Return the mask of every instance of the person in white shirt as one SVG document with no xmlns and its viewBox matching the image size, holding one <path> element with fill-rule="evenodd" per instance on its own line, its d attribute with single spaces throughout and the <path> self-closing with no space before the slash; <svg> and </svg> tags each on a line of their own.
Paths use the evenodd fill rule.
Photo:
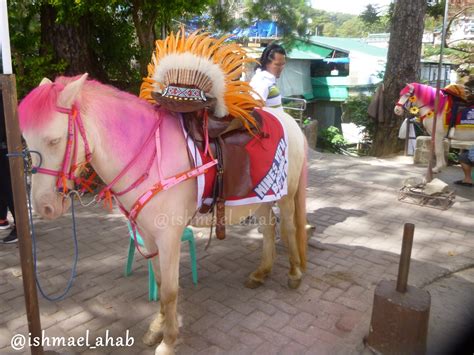
<svg viewBox="0 0 474 355">
<path fill-rule="evenodd" d="M 260 59 L 260 64 L 257 68 L 255 75 L 251 79 L 250 84 L 256 93 L 258 93 L 265 103 L 265 106 L 270 107 L 282 107 L 282 98 L 279 89 L 276 84 L 276 80 L 280 77 L 286 63 L 286 53 L 283 47 L 275 43 L 271 43 L 265 48 Z"/>
</svg>

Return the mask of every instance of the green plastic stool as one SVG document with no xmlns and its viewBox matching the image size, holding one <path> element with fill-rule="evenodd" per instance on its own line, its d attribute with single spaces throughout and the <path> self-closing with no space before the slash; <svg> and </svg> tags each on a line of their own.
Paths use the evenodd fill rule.
<svg viewBox="0 0 474 355">
<path fill-rule="evenodd" d="M 197 271 L 196 250 L 195 241 L 193 233 L 190 228 L 185 228 L 180 241 L 187 241 L 189 244 L 189 249 L 191 261 L 191 266 L 193 283 L 197 286 L 198 280 Z M 135 250 L 135 246 L 132 229 L 130 224 L 127 220 L 127 224 L 130 236 L 130 240 L 128 253 L 128 257 L 125 270 L 125 277 L 129 276 L 132 272 L 132 266 L 134 258 Z M 158 294 L 158 289 L 157 284 L 155 280 L 154 273 L 151 260 L 148 260 L 149 284 L 149 301 L 156 301 L 159 299 Z M 137 230 L 136 232 L 137 241 L 140 246 L 144 246 L 141 236 Z"/>
</svg>

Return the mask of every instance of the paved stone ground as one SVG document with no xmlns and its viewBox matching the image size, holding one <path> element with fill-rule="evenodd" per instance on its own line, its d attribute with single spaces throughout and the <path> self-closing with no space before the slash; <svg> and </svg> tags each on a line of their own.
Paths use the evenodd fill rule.
<svg viewBox="0 0 474 355">
<path fill-rule="evenodd" d="M 416 224 L 409 284 L 428 290 L 432 297 L 428 346 L 429 354 L 444 353 L 438 342 L 454 338 L 469 327 L 468 322 L 474 320 L 474 306 L 471 302 L 474 291 L 474 189 L 451 185 L 461 174 L 460 167 L 450 167 L 439 176 L 456 191 L 456 203 L 446 211 L 398 202 L 396 193 L 406 177 L 424 175 L 426 168 L 415 167 L 404 158 L 384 159 L 367 158 L 361 159 L 311 152 L 309 162 L 308 220 L 317 226 L 310 239 L 308 270 L 300 288 L 296 291 L 287 289 L 288 264 L 285 247 L 278 242 L 278 255 L 273 272 L 264 286 L 256 290 L 248 290 L 242 285 L 248 274 L 255 269 L 260 259 L 261 237 L 254 226 L 239 226 L 230 228 L 226 241 L 213 241 L 209 250 L 205 250 L 208 232 L 196 233 L 199 281 L 197 287 L 192 284 L 188 248 L 184 243 L 181 265 L 179 305 L 181 331 L 177 352 L 181 354 L 354 354 L 367 353 L 361 339 L 368 333 L 375 287 L 380 280 L 396 278 L 404 222 Z M 98 208 L 82 208 L 78 210 L 79 259 L 75 283 L 67 298 L 57 302 L 49 302 L 40 297 L 41 322 L 47 336 L 81 337 L 90 331 L 90 339 L 105 335 L 124 336 L 127 330 L 136 342 L 131 348 L 44 347 L 61 353 L 134 353 L 153 354 L 154 349 L 142 345 L 141 338 L 159 305 L 147 300 L 147 263 L 137 254 L 133 274 L 125 279 L 123 275 L 129 239 L 124 220 L 117 212 L 110 214 Z M 38 264 L 39 276 L 44 289 L 49 293 L 59 293 L 67 283 L 73 256 L 73 246 L 69 229 L 71 221 L 69 215 L 54 222 L 37 221 Z M 28 334 L 17 245 L 0 245 L 0 353 L 23 353 L 10 348 L 10 340 L 14 334 Z"/>
</svg>

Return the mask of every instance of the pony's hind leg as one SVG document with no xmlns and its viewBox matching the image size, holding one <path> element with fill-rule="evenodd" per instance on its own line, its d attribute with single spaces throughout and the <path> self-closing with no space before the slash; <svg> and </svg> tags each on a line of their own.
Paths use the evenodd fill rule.
<svg viewBox="0 0 474 355">
<path fill-rule="evenodd" d="M 271 271 L 272 269 L 276 253 L 275 246 L 275 233 L 276 217 L 273 212 L 271 203 L 260 205 L 260 208 L 256 211 L 255 215 L 262 230 L 263 236 L 263 246 L 261 263 L 255 271 L 249 275 L 249 277 L 245 283 L 245 286 L 252 289 L 256 288 L 262 285 L 265 279 Z"/>
<path fill-rule="evenodd" d="M 290 197 L 287 195 L 278 202 L 280 209 L 280 230 L 283 239 L 287 240 L 289 256 L 290 268 L 288 276 L 288 286 L 293 289 L 298 288 L 301 282 L 302 276 L 300 253 L 298 247 L 296 236 L 297 229 L 295 223 L 295 203 L 294 198 Z"/>
</svg>

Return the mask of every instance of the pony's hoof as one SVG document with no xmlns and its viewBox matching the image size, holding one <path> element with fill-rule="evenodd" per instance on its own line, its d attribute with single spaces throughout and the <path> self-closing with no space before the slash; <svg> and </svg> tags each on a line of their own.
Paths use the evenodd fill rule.
<svg viewBox="0 0 474 355">
<path fill-rule="evenodd" d="M 244 282 L 245 287 L 246 287 L 250 289 L 255 289 L 263 285 L 263 283 L 264 282 L 251 279 L 247 279 L 245 283 Z"/>
<path fill-rule="evenodd" d="M 296 289 L 300 286 L 301 282 L 301 279 L 288 279 L 288 287 L 291 289 Z"/>
<path fill-rule="evenodd" d="M 163 342 L 162 341 L 155 351 L 155 355 L 171 355 L 175 354 L 173 347 L 168 345 Z"/>
<path fill-rule="evenodd" d="M 153 346 L 159 343 L 162 339 L 162 334 L 160 333 L 155 332 L 151 332 L 149 329 L 145 334 L 142 339 L 143 343 L 148 346 Z"/>
</svg>

